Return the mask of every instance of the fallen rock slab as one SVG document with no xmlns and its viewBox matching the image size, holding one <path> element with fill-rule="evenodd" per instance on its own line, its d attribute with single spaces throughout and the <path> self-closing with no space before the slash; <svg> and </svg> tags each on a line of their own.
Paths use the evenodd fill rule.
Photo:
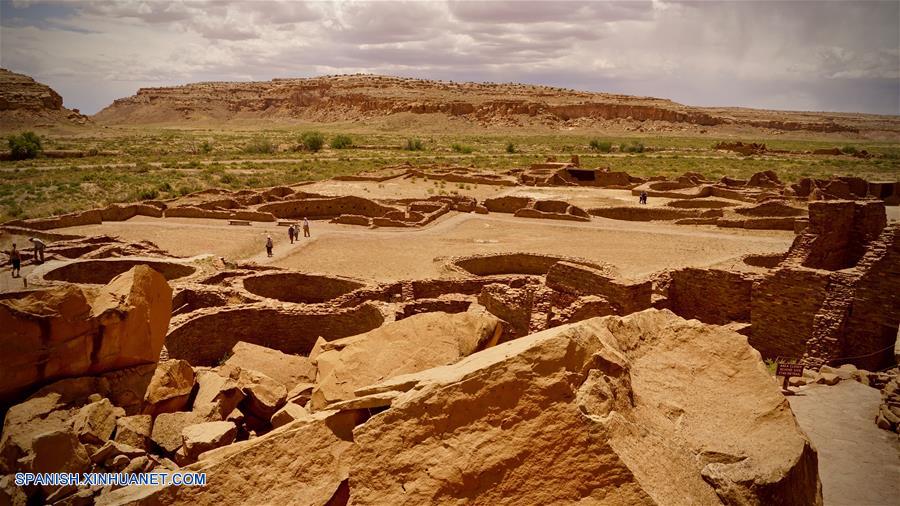
<svg viewBox="0 0 900 506">
<path fill-rule="evenodd" d="M 124 505 L 192 504 L 197 506 L 228 504 L 310 504 L 325 505 L 338 494 L 342 484 L 348 479 L 349 464 L 344 455 L 353 443 L 352 429 L 360 421 L 356 412 L 322 411 L 254 439 L 240 442 L 201 454 L 200 461 L 184 470 L 207 473 L 207 482 L 215 486 L 199 487 L 126 487 L 113 491 L 96 504 L 105 506 Z"/>
<path fill-rule="evenodd" d="M 169 413 L 183 410 L 188 402 L 195 383 L 194 371 L 189 363 L 183 360 L 168 360 L 159 363 L 148 387 L 146 393 L 143 412 L 154 416 L 163 413 Z"/>
<path fill-rule="evenodd" d="M 196 461 L 201 453 L 233 443 L 238 430 L 234 423 L 226 421 L 215 421 L 191 425 L 182 429 L 183 446 L 180 451 L 181 462 L 177 462 L 182 465 Z"/>
<path fill-rule="evenodd" d="M 280 351 L 246 342 L 238 342 L 232 349 L 230 357 L 226 360 L 225 364 L 258 371 L 282 383 L 287 390 L 292 390 L 298 383 L 309 383 L 315 380 L 316 371 L 315 367 L 307 357 L 287 354 Z"/>
<path fill-rule="evenodd" d="M 126 445 L 145 450 L 149 449 L 150 440 L 152 431 L 153 421 L 151 415 L 135 415 L 118 418 L 116 421 L 115 441 Z"/>
<path fill-rule="evenodd" d="M 348 491 L 351 504 L 412 504 L 435 503 L 544 504 L 587 502 L 606 504 L 671 504 L 674 498 L 685 504 L 822 504 L 816 454 L 759 357 L 745 337 L 722 328 L 680 318 L 667 311 L 649 310 L 627 316 L 597 318 L 544 331 L 487 349 L 453 364 L 391 379 L 381 385 L 381 390 L 405 390 L 388 408 L 355 429 Z"/>
<path fill-rule="evenodd" d="M 113 406 L 108 399 L 104 398 L 98 401 L 88 404 L 80 409 L 72 420 L 73 430 L 83 443 L 98 444 L 104 444 L 111 438 L 116 427 L 117 419 L 125 415 L 124 409 Z"/>
<path fill-rule="evenodd" d="M 0 370 L 0 402 L 12 402 L 29 391 L 59 378 L 83 376 L 157 362 L 171 314 L 171 289 L 161 274 L 146 266 L 136 266 L 98 289 L 69 285 L 27 292 L 20 296 L 0 300 L 0 349 L 4 350 L 5 364 Z"/>
<path fill-rule="evenodd" d="M 176 412 L 174 413 L 165 413 L 161 414 L 155 418 L 151 435 L 151 440 L 163 451 L 172 455 L 183 443 L 182 432 L 185 427 L 205 421 L 199 414 L 191 412 Z"/>
<path fill-rule="evenodd" d="M 487 312 L 472 312 L 450 314 L 438 312 L 415 315 L 357 336 L 324 343 L 322 351 L 314 358 L 319 372 L 310 402 L 313 410 L 326 408 L 327 404 L 354 398 L 356 389 L 395 376 L 453 363 L 479 350 L 496 343 L 502 331 L 501 321 Z"/>
</svg>

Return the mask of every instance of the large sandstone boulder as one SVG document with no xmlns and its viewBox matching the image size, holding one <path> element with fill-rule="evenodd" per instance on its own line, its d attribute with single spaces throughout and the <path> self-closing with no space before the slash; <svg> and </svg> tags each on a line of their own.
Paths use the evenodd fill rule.
<svg viewBox="0 0 900 506">
<path fill-rule="evenodd" d="M 175 412 L 161 414 L 155 418 L 151 434 L 151 439 L 161 451 L 167 454 L 174 454 L 183 444 L 182 432 L 186 427 L 206 421 L 199 414 L 192 412 Z"/>
<path fill-rule="evenodd" d="M 237 433 L 237 428 L 234 423 L 226 421 L 215 421 L 191 425 L 186 427 L 182 430 L 183 445 L 180 451 L 180 464 L 195 462 L 201 453 L 233 443 Z"/>
<path fill-rule="evenodd" d="M 171 289 L 162 275 L 146 266 L 137 266 L 115 278 L 103 287 L 93 288 L 69 285 L 34 291 L 0 301 L 0 349 L 4 350 L 4 367 L 0 368 L 0 403 L 10 402 L 29 390 L 58 378 L 89 375 L 157 361 L 163 344 L 171 310 Z"/>
<path fill-rule="evenodd" d="M 223 376 L 213 369 L 201 368 L 196 371 L 197 392 L 193 402 L 192 411 L 199 413 L 209 421 L 220 421 L 225 419 L 230 413 L 236 409 L 245 396 L 236 381 L 228 377 Z"/>
<path fill-rule="evenodd" d="M 238 342 L 232 349 L 230 356 L 224 364 L 258 371 L 282 383 L 288 391 L 300 383 L 310 383 L 315 380 L 316 370 L 308 358 L 303 356 L 286 354 L 280 351 L 250 343 Z"/>
<path fill-rule="evenodd" d="M 187 404 L 195 383 L 194 371 L 189 363 L 183 360 L 169 360 L 159 363 L 152 379 L 147 389 L 145 397 L 144 414 L 156 415 L 162 413 L 169 413 L 182 410 Z"/>
<path fill-rule="evenodd" d="M 349 464 L 344 455 L 353 444 L 353 426 L 360 421 L 356 412 L 322 411 L 251 440 L 240 442 L 201 454 L 200 461 L 186 469 L 206 473 L 209 487 L 153 487 L 139 486 L 127 487 L 113 491 L 97 503 L 104 506 L 123 505 L 191 504 L 196 506 L 230 504 L 302 504 L 306 505 L 347 504 L 343 502 L 328 502 L 346 491 Z"/>
<path fill-rule="evenodd" d="M 76 408 L 67 409 L 66 405 L 59 393 L 48 393 L 47 395 L 33 398 L 12 407 L 6 412 L 3 425 L 2 437 L 0 437 L 0 474 L 7 474 L 23 470 L 21 465 L 21 461 L 32 458 L 33 441 L 39 435 L 47 432 L 67 430 L 73 416 L 77 412 Z"/>
<path fill-rule="evenodd" d="M 124 444 L 137 448 L 145 450 L 149 449 L 153 423 L 151 415 L 134 415 L 120 418 L 116 420 L 115 441 Z"/>
<path fill-rule="evenodd" d="M 74 433 L 64 430 L 55 430 L 39 434 L 33 439 L 31 452 L 28 458 L 24 460 L 23 467 L 33 473 L 84 473 L 90 468 L 91 462 L 87 450 Z M 41 487 L 48 494 L 56 490 L 59 486 L 45 485 Z"/>
<path fill-rule="evenodd" d="M 72 420 L 72 426 L 75 433 L 83 443 L 98 444 L 105 444 L 112 436 L 117 424 L 117 419 L 125 415 L 124 409 L 112 405 L 108 399 L 104 398 L 82 407 L 76 414 Z"/>
<path fill-rule="evenodd" d="M 493 344 L 499 339 L 502 328 L 500 320 L 488 312 L 471 312 L 448 314 L 439 312 L 419 314 L 378 328 L 363 334 L 322 344 L 322 351 L 314 358 L 318 368 L 317 382 L 310 403 L 313 409 L 322 409 L 330 403 L 353 398 L 355 389 L 395 376 L 453 363 L 464 357 Z"/>
<path fill-rule="evenodd" d="M 822 504 L 816 453 L 796 422 L 790 408 L 745 337 L 722 328 L 681 319 L 666 311 L 648 310 L 622 318 L 604 317 L 559 327 L 490 348 L 451 365 L 395 378 L 357 393 L 405 391 L 394 398 L 389 408 L 355 429 L 349 486 L 351 504 L 422 504 L 427 503 L 554 504 L 584 501 L 605 504 Z"/>
</svg>

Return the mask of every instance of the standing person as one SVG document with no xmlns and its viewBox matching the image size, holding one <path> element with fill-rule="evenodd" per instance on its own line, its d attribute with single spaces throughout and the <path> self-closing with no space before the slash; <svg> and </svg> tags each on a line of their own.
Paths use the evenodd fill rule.
<svg viewBox="0 0 900 506">
<path fill-rule="evenodd" d="M 267 235 L 266 246 L 267 253 L 268 257 L 272 257 L 273 255 L 273 241 L 270 235 Z"/>
<path fill-rule="evenodd" d="M 294 243 L 295 236 L 295 232 L 293 224 L 288 226 L 288 233 L 291 245 L 292 244 Z"/>
<path fill-rule="evenodd" d="M 19 277 L 20 273 L 21 261 L 21 256 L 19 252 L 15 243 L 13 243 L 12 248 L 9 254 L 10 260 L 12 276 L 14 278 Z"/>
<path fill-rule="evenodd" d="M 642 191 L 639 198 L 639 203 L 642 204 L 646 204 L 647 202 L 647 195 L 646 191 Z"/>
<path fill-rule="evenodd" d="M 309 223 L 306 217 L 304 217 L 303 220 L 303 229 L 304 237 L 310 237 L 310 234 Z"/>
<path fill-rule="evenodd" d="M 29 238 L 29 241 L 32 242 L 34 250 L 34 263 L 44 263 L 44 252 L 46 245 L 43 241 L 37 238 L 31 237 L 33 238 Z"/>
</svg>

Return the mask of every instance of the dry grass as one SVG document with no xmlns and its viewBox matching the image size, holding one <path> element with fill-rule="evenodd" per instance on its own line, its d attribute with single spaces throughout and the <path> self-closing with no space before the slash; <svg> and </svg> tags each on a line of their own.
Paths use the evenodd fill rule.
<svg viewBox="0 0 900 506">
<path fill-rule="evenodd" d="M 714 179 L 724 176 L 743 178 L 761 170 L 774 170 L 786 182 L 806 177 L 829 177 L 833 175 L 853 175 L 872 180 L 900 180 L 900 144 L 881 142 L 862 142 L 838 138 L 742 138 L 746 142 L 764 142 L 771 148 L 801 152 L 815 149 L 851 146 L 877 155 L 872 159 L 798 154 L 744 157 L 711 149 L 720 139 L 707 136 L 694 137 L 669 135 L 605 135 L 594 132 L 554 132 L 513 129 L 491 131 L 462 128 L 458 134 L 412 132 L 401 125 L 394 130 L 384 131 L 352 125 L 332 124 L 271 129 L 255 128 L 238 129 L 88 128 L 71 132 L 43 134 L 47 150 L 73 150 L 96 155 L 81 158 L 57 159 L 43 157 L 28 161 L 0 162 L 0 220 L 57 214 L 118 202 L 171 197 L 211 187 L 246 188 L 318 180 L 404 162 L 415 164 L 455 164 L 499 171 L 543 161 L 551 157 L 564 161 L 577 154 L 583 165 L 625 171 L 638 176 L 676 176 L 688 171 L 698 172 Z M 319 153 L 298 149 L 298 133 L 314 128 L 321 131 L 327 140 L 340 133 L 352 136 L 353 146 L 335 150 L 326 144 Z M 619 145 L 632 146 L 640 143 L 647 149 L 642 153 L 619 153 Z M 421 150 L 404 150 L 409 138 L 421 140 Z M 609 154 L 592 148 L 591 143 L 614 146 Z M 261 152 L 257 147 L 263 145 L 272 147 Z"/>
</svg>

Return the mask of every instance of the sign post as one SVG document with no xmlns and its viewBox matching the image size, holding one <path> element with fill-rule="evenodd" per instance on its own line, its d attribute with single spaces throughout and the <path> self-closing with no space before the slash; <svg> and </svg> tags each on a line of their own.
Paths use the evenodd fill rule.
<svg viewBox="0 0 900 506">
<path fill-rule="evenodd" d="M 788 390 L 790 377 L 802 377 L 804 368 L 803 364 L 793 363 L 777 363 L 776 372 L 776 376 L 783 376 L 783 389 Z"/>
</svg>

